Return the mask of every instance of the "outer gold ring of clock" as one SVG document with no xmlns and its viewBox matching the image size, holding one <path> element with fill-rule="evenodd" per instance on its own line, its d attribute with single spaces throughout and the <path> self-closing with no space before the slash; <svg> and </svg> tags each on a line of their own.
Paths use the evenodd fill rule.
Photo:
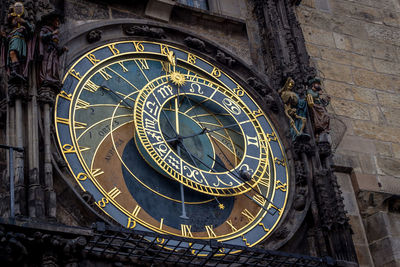
<svg viewBox="0 0 400 267">
<path fill-rule="evenodd" d="M 183 183 L 192 189 L 206 194 L 218 196 L 230 196 L 239 195 L 249 191 L 251 188 L 255 187 L 262 177 L 268 165 L 267 159 L 260 159 L 257 169 L 258 170 L 263 161 L 265 161 L 265 165 L 259 178 L 251 186 L 246 182 L 237 186 L 224 189 L 218 188 L 211 186 L 205 186 L 201 185 L 197 186 L 193 186 L 192 184 L 199 184 L 194 181 L 189 180 L 183 175 L 170 168 L 169 170 L 163 167 L 161 163 L 163 161 L 161 157 L 156 154 L 155 150 L 147 137 L 142 120 L 141 115 L 143 111 L 143 105 L 148 97 L 157 88 L 169 82 L 167 79 L 161 83 L 157 83 L 155 88 L 146 90 L 150 84 L 153 84 L 156 80 L 164 78 L 164 76 L 152 80 L 144 87 L 136 98 L 134 112 L 135 124 L 142 144 L 147 150 L 151 148 L 153 150 L 148 153 L 158 165 L 161 168 L 181 183 Z M 207 84 L 207 86 L 212 88 L 217 91 L 218 91 L 227 97 L 234 100 L 235 102 L 249 118 L 248 122 L 252 124 L 258 136 L 260 145 L 259 150 L 262 156 L 262 149 L 266 150 L 263 146 L 263 141 L 267 141 L 267 138 L 260 125 L 259 128 L 263 131 L 259 132 L 254 124 L 255 122 L 259 125 L 256 118 L 252 118 L 252 114 L 249 110 L 246 104 L 239 99 L 236 99 L 226 94 L 229 90 L 215 84 L 210 81 L 216 88 Z M 223 194 L 218 192 L 225 192 L 231 189 L 241 190 L 236 193 Z M 198 187 L 217 191 L 217 193 L 211 192 L 211 193 L 207 190 L 202 190 Z M 218 105 L 229 113 L 227 110 L 212 99 L 208 99 Z M 165 99 L 163 103 L 169 102 L 168 101 L 175 96 L 170 97 Z M 243 133 L 241 125 L 236 121 L 237 120 L 233 117 Z M 200 172 L 207 172 L 200 169 L 193 167 Z M 245 155 L 241 162 L 236 166 L 240 166 L 245 158 Z M 170 152 L 165 154 L 173 153 L 177 154 L 172 150 L 170 148 Z M 222 172 L 220 174 L 230 173 L 230 171 Z M 261 139 L 260 135 L 265 135 Z M 246 154 L 247 147 L 245 150 L 244 154 Z M 206 80 L 204 77 L 200 79 Z M 194 93 L 186 93 L 191 95 Z M 140 101 L 142 97 L 144 101 Z M 146 142 L 149 146 L 145 146 Z M 245 189 L 239 189 L 237 188 L 245 188 Z M 165 138 L 164 141 L 166 143 Z M 212 172 L 208 172 L 213 174 Z"/>
<path fill-rule="evenodd" d="M 161 46 L 161 45 L 181 51 L 185 53 L 189 53 L 187 51 L 169 44 L 164 44 L 156 42 L 139 40 L 135 41 L 134 39 L 129 41 L 118 41 L 109 43 L 98 47 L 88 52 L 76 60 L 74 64 L 70 68 L 70 70 L 74 68 L 81 60 L 96 51 L 104 48 L 111 45 L 115 45 L 123 43 L 129 43 L 136 42 L 139 44 L 147 43 L 151 44 L 155 44 Z M 143 55 L 149 54 L 147 55 L 153 55 L 167 57 L 165 54 L 145 51 L 132 51 L 128 52 L 122 53 L 103 59 L 106 61 L 110 60 L 114 58 L 121 57 L 132 54 L 133 56 L 138 54 Z M 185 61 L 181 59 L 177 58 L 177 62 L 181 61 L 200 71 L 202 74 L 204 70 L 195 65 L 191 64 L 189 61 Z M 276 131 L 269 119 L 260 108 L 256 102 L 254 102 L 259 109 L 264 115 L 263 115 L 269 124 L 273 132 L 276 133 Z M 238 83 L 222 70 L 217 69 L 222 73 L 229 78 L 232 82 L 236 84 L 237 88 L 240 88 L 240 85 Z M 278 136 L 276 136 L 277 140 L 276 140 L 279 145 L 281 151 L 283 152 L 281 142 Z M 208 64 L 212 66 L 214 65 L 203 58 L 196 56 L 196 58 L 199 58 Z M 94 64 L 87 72 L 88 73 L 98 65 Z M 63 79 L 63 83 L 70 73 L 67 72 Z M 284 153 L 282 153 L 284 157 L 282 161 L 286 163 L 286 158 Z M 75 87 L 79 87 L 79 85 L 86 75 L 77 83 L 79 84 Z M 246 91 L 244 90 L 245 94 L 252 99 Z M 72 97 L 73 99 L 76 92 L 75 89 Z M 221 81 L 220 82 L 226 86 L 226 84 Z M 286 167 L 286 176 L 288 173 Z M 99 62 L 99 64 L 103 62 Z M 57 98 L 58 101 L 58 95 Z"/>
<path fill-rule="evenodd" d="M 108 44 L 103 46 L 96 49 L 92 50 L 83 56 L 72 65 L 71 70 L 77 64 L 78 64 L 81 59 L 85 57 L 92 52 L 111 44 Z M 282 152 L 283 157 L 282 161 L 286 164 L 286 158 L 284 152 L 282 148 L 281 142 L 278 136 L 276 136 L 276 140 Z M 269 233 L 268 233 L 257 242 L 252 244 L 252 246 L 258 243 L 266 237 L 272 230 L 280 220 L 283 212 L 277 220 L 273 228 L 272 227 Z M 74 169 L 73 171 L 68 163 L 68 165 L 77 182 L 81 187 L 85 192 L 86 190 L 82 186 L 74 173 Z M 274 133 L 276 131 L 270 122 L 267 116 L 263 116 L 267 120 Z M 162 44 L 174 49 L 186 52 L 186 51 L 179 48 L 174 47 L 170 45 Z M 286 167 L 285 170 L 286 174 L 288 189 L 289 187 L 289 182 L 288 171 Z M 225 75 L 233 82 L 238 86 L 237 82 L 231 78 L 227 74 L 220 70 Z M 56 126 L 57 137 L 59 144 L 63 145 L 62 144 L 59 137 L 58 129 Z M 282 209 L 284 210 L 287 201 L 288 193 L 286 193 L 285 201 Z M 149 54 L 148 52 L 144 53 L 135 51 L 130 54 L 138 54 L 138 53 L 145 54 Z M 114 42 L 114 44 L 132 42 L 130 41 L 125 41 L 123 42 Z M 151 43 L 161 45 L 160 43 L 152 42 L 141 42 L 144 43 Z M 65 155 L 62 150 L 64 159 L 68 162 Z M 108 198 L 107 193 L 104 194 L 104 190 L 102 190 L 104 196 Z M 201 58 L 205 62 L 211 65 L 213 65 L 205 60 Z M 198 69 L 198 67 L 192 65 L 192 68 Z M 91 177 L 91 173 L 90 171 L 86 173 Z M 68 73 L 64 77 L 64 81 L 69 74 Z M 57 110 L 57 106 L 58 100 L 56 103 L 55 110 Z M 157 55 L 161 55 L 163 54 L 157 53 L 152 53 Z M 71 136 L 73 143 L 75 139 Z M 70 125 L 70 131 L 72 131 L 72 127 Z M 73 105 L 71 103 L 70 107 L 71 109 Z M 79 157 L 80 152 L 78 152 L 77 155 Z M 109 61 L 110 58 L 104 59 Z M 273 156 L 273 160 L 275 163 L 275 159 Z M 274 175 L 276 178 L 276 170 Z M 76 89 L 73 93 L 74 94 L 76 93 Z M 177 59 L 180 61 L 182 59 Z M 54 122 L 57 124 L 57 121 Z M 182 60 L 184 62 L 189 63 Z M 124 53 L 129 54 L 131 53 Z M 199 70 L 203 71 L 202 69 Z M 222 83 L 224 82 L 219 81 Z M 117 55 L 120 56 L 122 55 Z M 274 187 L 275 189 L 275 184 Z"/>
</svg>

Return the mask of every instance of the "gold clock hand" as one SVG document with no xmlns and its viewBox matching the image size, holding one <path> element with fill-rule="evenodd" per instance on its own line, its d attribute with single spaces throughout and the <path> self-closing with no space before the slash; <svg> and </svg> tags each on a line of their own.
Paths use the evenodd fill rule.
<svg viewBox="0 0 400 267">
<path fill-rule="evenodd" d="M 180 128 L 179 130 L 179 106 L 178 108 L 179 100 L 179 86 L 178 89 L 177 95 L 175 99 L 175 117 L 176 133 L 179 137 Z M 184 195 L 184 188 L 182 183 L 180 183 L 180 189 L 182 208 L 182 214 L 180 217 L 184 219 L 189 219 L 186 214 L 185 204 Z M 177 149 L 177 153 L 180 158 L 181 156 L 181 154 L 180 147 L 178 144 Z"/>
<path fill-rule="evenodd" d="M 230 125 L 224 126 L 209 130 L 210 129 L 204 128 L 202 131 L 192 135 L 188 136 L 183 136 L 179 137 L 182 139 L 185 139 L 194 137 L 207 133 L 209 133 L 221 130 L 228 128 L 235 127 L 233 126 L 238 126 L 238 124 L 232 124 Z M 173 138 L 171 139 L 166 140 L 167 143 L 174 141 L 175 141 L 179 138 Z"/>
<path fill-rule="evenodd" d="M 259 206 L 265 210 L 265 211 L 269 212 L 269 210 L 263 206 L 246 193 L 243 194 Z M 254 188 L 250 187 L 252 191 L 253 191 L 258 195 L 263 198 L 267 202 L 272 204 L 272 202 L 267 198 L 256 190 Z M 195 158 L 201 163 L 208 168 L 215 172 L 217 171 L 213 168 L 209 166 L 208 166 L 202 161 L 194 155 L 191 155 Z M 231 172 L 231 174 L 240 180 L 244 181 L 242 182 L 246 182 L 249 181 L 239 175 L 238 177 L 235 173 L 234 173 Z M 206 155 L 209 157 L 218 164 L 224 168 L 228 171 L 229 171 L 228 169 L 209 155 Z M 187 151 L 187 153 L 191 154 L 191 153 Z M 276 213 L 272 214 L 273 215 Z M 217 201 L 218 203 L 218 200 Z"/>
</svg>

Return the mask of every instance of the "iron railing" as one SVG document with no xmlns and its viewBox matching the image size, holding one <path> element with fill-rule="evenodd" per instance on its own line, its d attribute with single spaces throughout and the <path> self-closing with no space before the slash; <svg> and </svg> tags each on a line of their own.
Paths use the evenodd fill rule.
<svg viewBox="0 0 400 267">
<path fill-rule="evenodd" d="M 111 260 L 114 258 L 119 260 L 123 259 L 138 263 L 143 262 L 150 262 L 156 265 L 193 266 L 305 266 L 335 266 L 335 262 L 331 257 L 321 258 L 283 252 L 266 250 L 241 246 L 225 244 L 212 240 L 196 240 L 161 234 L 128 229 L 105 225 L 104 223 L 97 223 L 94 227 L 94 235 L 89 241 L 84 250 L 90 255 L 94 255 L 104 257 Z"/>
</svg>

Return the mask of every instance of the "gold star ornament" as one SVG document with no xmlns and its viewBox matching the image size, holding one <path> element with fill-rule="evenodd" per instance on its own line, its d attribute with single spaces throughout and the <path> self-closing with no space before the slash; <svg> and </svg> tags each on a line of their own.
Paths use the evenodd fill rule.
<svg viewBox="0 0 400 267">
<path fill-rule="evenodd" d="M 178 86 L 181 86 L 185 84 L 186 80 L 184 75 L 178 72 L 172 72 L 170 75 L 171 82 Z"/>
</svg>

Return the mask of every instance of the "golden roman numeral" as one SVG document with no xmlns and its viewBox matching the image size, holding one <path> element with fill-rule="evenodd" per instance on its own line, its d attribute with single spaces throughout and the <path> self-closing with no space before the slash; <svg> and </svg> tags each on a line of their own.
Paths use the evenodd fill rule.
<svg viewBox="0 0 400 267">
<path fill-rule="evenodd" d="M 116 47 L 115 49 L 115 44 L 111 44 L 113 45 L 108 45 L 108 47 L 113 54 L 116 55 L 120 54 L 120 52 Z"/>
<path fill-rule="evenodd" d="M 138 59 L 139 64 L 140 62 L 140 67 L 143 71 L 144 69 L 148 70 L 149 68 L 147 61 L 144 59 Z"/>
<path fill-rule="evenodd" d="M 132 213 L 133 216 L 136 217 L 137 217 L 141 209 L 142 208 L 138 205 L 137 204 L 133 212 Z"/>
<path fill-rule="evenodd" d="M 250 213 L 247 209 L 245 209 L 240 213 L 243 215 L 246 217 L 247 217 L 247 218 L 250 222 L 254 220 L 255 219 L 254 215 Z"/>
<path fill-rule="evenodd" d="M 75 121 L 74 124 L 75 129 L 85 129 L 87 126 L 87 124 L 85 123 Z"/>
<path fill-rule="evenodd" d="M 213 226 L 211 225 L 205 225 L 205 228 L 209 237 L 211 238 L 213 237 L 217 237 L 217 236 L 214 231 L 213 228 Z"/>
<path fill-rule="evenodd" d="M 269 187 L 269 179 L 264 177 L 260 179 L 259 184 L 265 186 L 265 187 Z"/>
<path fill-rule="evenodd" d="M 181 232 L 183 236 L 188 237 L 193 237 L 192 233 L 191 232 L 191 227 L 193 226 L 189 225 L 181 224 Z"/>
<path fill-rule="evenodd" d="M 232 232 L 236 232 L 237 230 L 237 229 L 233 224 L 231 220 L 229 220 L 225 222 L 230 226 L 230 227 L 232 231 Z"/>
<path fill-rule="evenodd" d="M 70 101 L 72 98 L 72 94 L 67 94 L 63 89 L 59 94 L 59 96 L 65 99 Z"/>
<path fill-rule="evenodd" d="M 165 218 L 161 218 L 160 223 L 159 229 L 162 230 L 164 219 Z"/>
<path fill-rule="evenodd" d="M 94 56 L 96 55 L 90 54 L 86 56 L 90 62 L 94 65 L 95 65 L 99 62 L 101 61 Z"/>
<path fill-rule="evenodd" d="M 56 117 L 56 122 L 65 124 L 69 125 L 70 124 L 70 120 L 68 118 L 64 118 Z"/>
<path fill-rule="evenodd" d="M 92 81 L 90 80 L 88 80 L 83 87 L 83 89 L 84 89 L 93 93 L 94 92 L 96 92 L 100 86 L 99 86 Z"/>
<path fill-rule="evenodd" d="M 118 63 L 121 67 L 123 71 L 124 72 L 128 72 L 128 69 L 124 66 L 122 62 L 118 62 Z"/>
<path fill-rule="evenodd" d="M 107 73 L 105 69 L 101 69 L 100 71 L 99 69 L 99 74 L 106 80 L 108 80 L 112 78 L 112 77 L 111 75 Z"/>
<path fill-rule="evenodd" d="M 264 204 L 265 206 L 266 201 L 267 200 L 260 195 L 254 195 L 253 198 L 253 200 L 257 202 L 259 204 L 263 206 Z"/>
<path fill-rule="evenodd" d="M 93 169 L 92 172 L 93 177 L 96 177 L 100 175 L 105 174 L 103 173 L 105 172 L 100 169 Z"/>
<path fill-rule="evenodd" d="M 80 99 L 78 99 L 76 103 L 76 108 L 79 109 L 87 109 L 90 105 L 90 103 L 82 100 Z"/>
<path fill-rule="evenodd" d="M 79 146 L 79 151 L 81 152 L 85 151 L 90 150 L 90 147 L 87 147 Z"/>
<path fill-rule="evenodd" d="M 113 189 L 108 192 L 108 194 L 111 199 L 115 199 L 120 193 L 121 195 L 121 191 L 116 187 L 113 188 Z"/>
</svg>

